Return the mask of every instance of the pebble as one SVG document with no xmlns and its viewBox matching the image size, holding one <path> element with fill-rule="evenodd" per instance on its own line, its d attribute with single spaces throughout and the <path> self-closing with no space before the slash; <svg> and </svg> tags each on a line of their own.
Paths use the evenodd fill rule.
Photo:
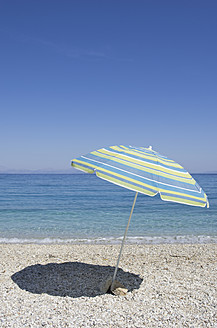
<svg viewBox="0 0 217 328">
<path fill-rule="evenodd" d="M 105 327 L 137 328 L 174 327 L 217 328 L 217 244 L 186 245 L 182 244 L 158 245 L 125 245 L 117 276 L 118 281 L 128 290 L 124 297 L 102 292 L 100 287 L 105 279 L 113 274 L 119 251 L 119 245 L 33 245 L 0 244 L 0 328 L 25 328 L 52 327 L 56 328 Z"/>
</svg>

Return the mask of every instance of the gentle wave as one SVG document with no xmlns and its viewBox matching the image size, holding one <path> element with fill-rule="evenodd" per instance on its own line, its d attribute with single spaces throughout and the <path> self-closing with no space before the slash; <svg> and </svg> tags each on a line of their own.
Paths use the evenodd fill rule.
<svg viewBox="0 0 217 328">
<path fill-rule="evenodd" d="M 134 194 L 128 190 L 102 180 L 92 175 L 0 175 L 0 204 L 1 208 L 0 215 L 0 243 L 75 244 L 120 244 L 133 200 Z M 168 243 L 217 243 L 217 233 L 217 175 L 199 175 L 195 177 L 207 193 L 210 201 L 210 209 L 192 207 L 174 203 L 164 202 L 158 197 L 151 197 L 139 195 L 130 227 L 127 242 L 132 244 L 141 243 L 153 244 Z"/>
<path fill-rule="evenodd" d="M 190 235 L 186 236 L 160 236 L 130 237 L 126 238 L 126 243 L 129 244 L 196 244 L 213 243 L 217 243 L 217 236 L 205 236 L 203 235 L 199 236 L 195 236 Z M 114 237 L 103 238 L 99 238 L 79 239 L 74 238 L 70 239 L 52 238 L 46 238 L 40 239 L 28 238 L 24 239 L 14 238 L 0 238 L 0 244 L 120 244 L 123 237 L 114 238 Z"/>
</svg>

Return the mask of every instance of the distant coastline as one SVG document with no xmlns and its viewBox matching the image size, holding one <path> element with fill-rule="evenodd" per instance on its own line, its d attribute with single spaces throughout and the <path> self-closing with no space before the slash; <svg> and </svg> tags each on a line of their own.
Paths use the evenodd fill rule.
<svg viewBox="0 0 217 328">
<path fill-rule="evenodd" d="M 26 169 L 20 170 L 13 169 L 5 170 L 1 170 L 0 168 L 0 172 L 1 176 L 3 174 L 41 174 L 76 174 L 74 175 L 87 174 L 83 172 L 76 170 L 73 168 L 68 168 L 70 169 L 56 170 L 45 170 L 47 169 L 31 170 Z M 209 171 L 205 172 L 191 172 L 189 173 L 193 175 L 202 174 L 208 174 L 206 175 L 213 174 L 217 174 L 217 171 Z"/>
<path fill-rule="evenodd" d="M 21 170 L 11 169 L 5 169 L 1 170 L 0 168 L 0 174 L 83 174 L 83 171 L 79 172 L 73 168 L 68 167 L 70 168 L 68 169 L 57 170 L 53 169 L 47 169 L 31 170 L 25 169 Z"/>
<path fill-rule="evenodd" d="M 1 165 L 0 166 L 0 174 L 87 174 L 85 173 L 77 170 L 70 166 L 70 161 L 68 166 L 67 164 L 67 167 L 62 169 L 55 169 L 50 167 L 38 169 L 29 169 L 25 168 L 23 169 L 9 168 L 5 166 Z M 212 171 L 196 172 L 188 172 L 191 174 L 217 174 L 217 169 L 216 171 Z"/>
</svg>

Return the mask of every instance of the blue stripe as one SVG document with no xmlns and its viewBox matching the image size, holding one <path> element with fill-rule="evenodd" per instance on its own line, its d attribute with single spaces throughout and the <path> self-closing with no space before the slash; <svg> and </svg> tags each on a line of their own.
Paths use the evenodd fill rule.
<svg viewBox="0 0 217 328">
<path fill-rule="evenodd" d="M 78 159 L 86 162 L 105 169 L 111 172 L 111 173 L 113 172 L 135 180 L 148 184 L 150 186 L 152 186 L 158 188 L 157 183 L 157 181 L 152 181 L 148 180 L 144 177 L 140 177 L 136 175 L 133 175 L 132 172 L 128 172 L 130 171 L 125 169 L 128 168 L 124 166 L 125 171 L 123 171 L 117 167 L 113 166 L 114 167 L 107 166 L 106 163 L 95 163 L 90 159 L 82 157 Z M 138 173 L 136 170 L 134 171 Z"/>
<path fill-rule="evenodd" d="M 114 178 L 120 181 L 120 183 L 121 185 L 121 182 L 126 183 L 128 183 L 134 186 L 142 189 L 147 190 L 154 193 L 155 194 L 156 194 L 159 192 L 155 190 L 150 187 L 150 188 L 128 180 L 126 177 L 126 179 L 119 177 L 115 176 L 114 174 L 105 172 L 99 169 L 100 170 L 96 170 L 102 173 L 106 176 Z M 126 188 L 128 187 L 123 186 Z"/>
<path fill-rule="evenodd" d="M 159 188 L 162 188 L 172 192 L 179 192 L 184 194 L 188 194 L 189 196 L 204 197 L 204 192 L 201 188 L 201 192 L 195 188 L 194 184 L 193 186 L 194 188 L 193 190 L 189 190 L 188 188 L 188 190 L 179 188 L 180 187 L 176 188 L 172 186 L 162 186 L 164 185 L 160 186 L 159 184 Z"/>
<path fill-rule="evenodd" d="M 114 157 L 116 156 L 112 154 L 108 154 L 100 153 L 109 157 L 110 157 L 110 159 L 106 158 L 103 158 L 97 155 L 91 153 L 88 155 L 90 158 L 90 155 L 95 156 L 102 162 L 108 162 L 109 160 L 116 164 L 112 164 L 118 166 L 118 164 L 122 165 L 126 165 L 130 170 L 131 166 L 129 165 L 136 165 L 138 166 L 138 170 L 144 170 L 145 168 L 150 169 L 156 171 L 156 176 L 158 172 L 167 174 L 171 176 L 171 178 L 175 177 L 182 178 L 188 180 L 192 180 L 192 178 L 188 176 L 184 177 L 180 177 L 180 176 L 176 174 L 176 170 L 174 170 L 174 173 L 169 173 L 164 171 L 163 168 L 164 167 L 160 167 L 161 165 L 155 162 L 150 164 L 154 164 L 159 167 L 159 169 L 155 168 L 151 168 L 148 166 L 146 166 L 146 160 L 139 160 L 143 162 L 143 165 L 140 164 L 136 162 L 132 163 L 133 162 L 126 158 L 124 159 L 118 157 Z M 126 162 L 126 164 L 123 164 L 116 162 L 116 159 L 119 160 Z M 131 155 L 129 155 L 125 154 L 129 157 L 133 159 L 135 158 L 131 157 Z M 147 162 L 148 162 L 150 163 L 151 162 L 147 160 Z"/>
<path fill-rule="evenodd" d="M 144 190 L 144 195 L 148 191 L 154 194 L 160 192 L 162 196 L 172 197 L 178 200 L 176 202 L 184 202 L 189 200 L 194 202 L 201 206 L 201 204 L 208 205 L 206 198 L 206 194 L 184 168 L 180 167 L 176 168 L 169 164 L 177 164 L 173 161 L 169 162 L 170 160 L 166 157 L 159 154 L 149 149 L 132 147 L 131 146 L 127 147 L 121 145 L 116 147 L 120 148 L 120 151 L 108 147 L 104 149 L 112 153 L 104 154 L 110 158 L 104 158 L 92 153 L 76 158 L 85 164 L 78 163 L 74 160 L 76 164 L 85 169 L 95 170 L 102 173 L 107 177 L 117 179 L 117 184 L 128 183 L 137 188 Z M 158 168 L 151 168 L 145 165 L 147 164 L 153 164 L 160 167 Z M 178 172 L 187 173 L 186 177 L 177 176 Z M 150 156 L 150 158 L 145 159 L 139 156 L 141 154 Z M 120 158 L 115 156 L 116 154 L 128 156 L 125 158 Z M 164 167 L 172 171 L 172 173 L 165 172 Z M 136 159 L 144 163 L 144 166 L 137 163 Z M 153 171 L 155 173 L 152 173 L 145 171 L 146 168 Z M 199 200 L 192 197 L 205 198 L 205 200 Z M 160 159 L 165 160 L 166 164 L 160 163 Z M 132 151 L 134 155 L 126 153 L 127 151 Z M 167 175 L 167 177 L 161 176 L 162 172 Z M 176 180 L 176 178 L 184 180 L 184 182 Z M 141 185 L 139 183 L 143 183 L 148 187 Z M 124 162 L 122 163 L 115 161 L 120 160 Z M 133 164 L 136 168 L 129 166 Z M 98 153 L 103 149 L 99 149 Z M 133 162 L 129 162 L 131 158 Z M 176 195 L 177 191 L 180 195 Z M 166 191 L 159 191 L 164 189 Z M 131 178 L 134 182 L 130 181 Z M 123 187 L 127 188 L 124 184 Z M 122 177 L 116 176 L 121 175 Z M 108 173 L 104 171 L 105 169 Z"/>
<path fill-rule="evenodd" d="M 176 194 L 172 195 L 167 193 L 161 192 L 161 195 L 164 196 L 164 195 L 170 197 L 179 198 L 185 200 L 185 199 L 188 200 L 193 201 L 199 203 L 206 203 L 206 201 L 202 200 L 198 200 L 190 197 L 179 195 L 174 195 Z"/>
<path fill-rule="evenodd" d="M 141 161 L 145 161 L 151 164 L 159 165 L 166 168 L 171 169 L 175 171 L 181 172 L 183 173 L 187 173 L 187 171 L 183 168 L 179 168 L 171 166 L 166 164 L 161 163 L 154 161 L 156 160 L 148 159 L 144 159 L 138 155 L 138 157 L 136 154 L 134 155 L 122 152 L 125 150 L 126 152 L 126 149 L 123 149 L 123 151 L 120 151 L 109 148 L 104 148 L 105 150 L 114 152 L 115 153 L 122 155 L 125 155 L 132 158 L 133 159 L 137 159 Z M 153 154 L 151 153 L 144 152 L 144 155 L 152 155 L 153 157 Z M 129 151 L 133 151 L 133 149 L 128 149 Z M 172 163 L 176 164 L 175 162 Z M 164 159 L 163 157 L 162 159 Z M 158 155 L 159 157 L 159 154 Z"/>
<path fill-rule="evenodd" d="M 169 162 L 176 163 L 172 160 L 171 160 L 167 157 L 160 154 L 153 150 L 150 150 L 146 148 L 140 147 L 139 148 L 135 147 L 129 147 L 129 151 L 131 149 L 137 151 L 141 153 L 142 151 L 145 155 L 146 154 L 153 156 L 157 156 L 161 159 Z"/>
<path fill-rule="evenodd" d="M 94 161 L 98 161 L 100 163 L 92 162 L 88 162 L 99 166 L 100 166 L 106 164 L 111 165 L 117 169 L 124 170 L 128 172 L 129 173 L 139 175 L 143 177 L 145 179 L 150 179 L 154 181 L 156 183 L 160 182 L 163 184 L 167 184 L 180 187 L 181 188 L 185 188 L 191 190 L 195 190 L 194 185 L 190 184 L 186 182 L 182 182 L 175 180 L 171 178 L 168 178 L 153 174 L 139 169 L 130 167 L 126 165 L 119 163 L 109 159 L 105 159 L 97 156 L 98 155 L 89 154 L 87 155 L 89 159 Z M 107 167 L 108 170 L 114 170 L 114 168 Z M 137 175 L 135 178 L 135 176 L 131 178 L 138 179 Z M 146 182 L 149 180 L 147 180 L 144 182 L 150 184 L 150 182 Z M 192 178 L 189 180 L 192 181 Z"/>
<path fill-rule="evenodd" d="M 71 163 L 73 167 L 73 162 L 75 165 L 79 165 L 80 167 L 84 167 L 84 168 L 93 170 L 94 173 L 94 168 L 89 166 L 90 165 L 80 164 L 82 163 L 77 163 L 76 160 L 82 160 L 81 156 L 79 159 L 78 157 L 75 161 L 74 159 L 75 163 L 72 161 Z"/>
<path fill-rule="evenodd" d="M 122 165 L 117 165 L 115 166 L 113 165 L 117 163 L 112 162 L 113 167 L 110 167 L 110 162 L 107 167 L 108 160 L 107 163 L 100 162 L 103 160 L 91 154 L 88 157 L 84 158 L 85 156 L 78 159 L 82 159 L 81 160 L 96 166 L 101 167 L 112 172 L 114 172 L 139 181 L 155 187 L 158 188 L 158 183 L 161 182 L 160 187 L 165 189 L 167 190 L 171 190 L 169 189 L 176 191 L 183 190 L 179 188 L 184 188 L 190 191 L 194 191 L 195 189 L 194 185 L 186 184 L 188 183 L 177 182 L 177 181 L 161 177 L 161 179 L 157 176 L 143 171 L 139 171 L 135 169 L 128 170 L 130 168 Z M 99 163 L 94 162 L 95 160 L 99 160 Z M 165 184 L 170 184 L 173 186 L 168 186 Z M 136 176 L 141 173 L 141 176 Z M 174 189 L 171 188 L 174 186 Z M 124 170 L 125 172 L 121 171 Z M 136 175 L 133 174 L 134 172 Z"/>
<path fill-rule="evenodd" d="M 121 171 L 118 169 L 109 167 L 102 163 L 96 164 L 96 166 L 98 166 L 110 171 L 110 174 L 106 173 L 102 170 L 103 173 L 116 178 L 122 180 L 126 182 L 127 178 L 131 178 L 140 182 L 148 184 L 150 187 L 153 186 L 157 188 L 162 188 L 169 191 L 174 192 L 178 192 L 189 195 L 189 196 L 204 197 L 204 192 L 201 188 L 201 192 L 200 192 L 193 186 L 194 187 L 193 191 L 179 188 L 171 186 L 165 185 L 159 185 L 158 186 L 157 181 L 152 182 L 148 180 L 144 177 L 140 177 L 133 175 L 129 172 L 125 172 Z M 78 163 L 81 166 L 91 169 L 93 169 L 92 167 L 88 165 L 88 163 L 93 164 L 93 162 L 82 157 L 78 158 L 78 159 L 86 162 L 86 165 Z M 122 175 L 126 177 L 126 179 L 123 179 L 119 177 L 117 177 L 113 174 L 111 173 L 117 173 Z M 129 181 L 129 183 L 137 185 L 141 187 L 141 188 L 145 188 L 148 189 L 148 186 L 147 188 L 133 182 Z M 174 195 L 178 198 L 178 196 L 172 193 L 173 194 L 167 194 L 171 196 Z M 157 192 L 155 190 L 151 189 L 149 190 L 155 192 Z M 162 194 L 164 193 L 165 195 L 165 192 L 161 192 Z M 181 194 L 180 197 L 184 197 Z M 101 171 L 100 168 L 99 171 Z"/>
</svg>

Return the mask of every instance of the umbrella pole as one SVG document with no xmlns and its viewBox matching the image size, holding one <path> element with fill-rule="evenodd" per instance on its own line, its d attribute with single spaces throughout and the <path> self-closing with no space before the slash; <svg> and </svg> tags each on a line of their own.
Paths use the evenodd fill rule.
<svg viewBox="0 0 217 328">
<path fill-rule="evenodd" d="M 120 260 L 122 252 L 123 247 L 125 242 L 126 237 L 130 222 L 133 212 L 137 197 L 138 193 L 137 191 L 134 198 L 134 201 L 132 206 L 130 215 L 128 220 L 127 227 L 126 227 L 124 236 L 122 242 L 118 258 L 116 266 L 112 280 L 112 283 L 114 283 L 116 276 Z"/>
</svg>

